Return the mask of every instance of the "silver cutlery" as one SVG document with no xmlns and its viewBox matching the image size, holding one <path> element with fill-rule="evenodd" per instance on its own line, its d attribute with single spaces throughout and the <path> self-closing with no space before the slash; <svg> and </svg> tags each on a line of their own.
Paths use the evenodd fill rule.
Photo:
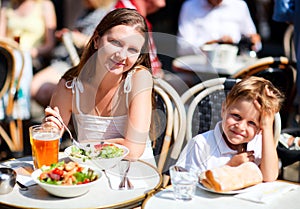
<svg viewBox="0 0 300 209">
<path fill-rule="evenodd" d="M 23 191 L 27 191 L 28 189 L 28 187 L 20 182 L 19 181 L 15 182 L 18 184 L 20 190 Z"/>
<path fill-rule="evenodd" d="M 68 133 L 72 141 L 73 145 L 74 145 L 79 148 L 85 150 L 87 149 L 79 143 L 73 136 L 71 132 L 65 123 L 58 117 L 54 116 L 58 121 L 59 119 L 59 121 L 63 126 Z"/>
<path fill-rule="evenodd" d="M 123 175 L 122 179 L 119 185 L 119 189 L 125 189 L 127 187 L 128 189 L 132 189 L 134 188 L 133 184 L 132 184 L 127 176 L 128 173 L 130 168 L 130 161 L 121 161 L 121 163 L 120 167 L 122 168 L 122 162 L 124 165 L 124 162 L 126 162 L 126 166 L 125 169 L 121 169 L 122 171 L 121 170 L 121 175 Z"/>
<path fill-rule="evenodd" d="M 107 174 L 105 170 L 106 169 L 102 169 L 102 171 L 105 175 L 108 181 L 108 182 L 110 189 L 113 189 L 112 186 L 110 179 L 110 178 Z"/>
</svg>

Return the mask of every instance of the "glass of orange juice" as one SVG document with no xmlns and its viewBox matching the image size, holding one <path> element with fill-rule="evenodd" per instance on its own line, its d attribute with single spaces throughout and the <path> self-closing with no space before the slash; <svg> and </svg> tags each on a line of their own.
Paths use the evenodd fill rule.
<svg viewBox="0 0 300 209">
<path fill-rule="evenodd" d="M 34 164 L 35 169 L 41 168 L 44 165 L 48 166 L 54 163 L 58 162 L 59 149 L 60 141 L 60 131 L 56 128 L 48 126 L 38 125 L 34 125 L 29 128 L 30 137 L 30 141 L 32 150 L 32 156 Z"/>
</svg>

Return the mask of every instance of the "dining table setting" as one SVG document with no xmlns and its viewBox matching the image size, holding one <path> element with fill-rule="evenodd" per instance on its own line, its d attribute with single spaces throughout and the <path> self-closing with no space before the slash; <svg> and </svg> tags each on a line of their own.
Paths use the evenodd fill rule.
<svg viewBox="0 0 300 209">
<path fill-rule="evenodd" d="M 142 209 L 169 208 L 195 208 L 211 209 L 209 208 L 236 209 L 241 208 L 246 209 L 250 208 L 261 209 L 275 209 L 284 208 L 295 209 L 299 207 L 300 184 L 283 180 L 267 181 L 263 181 L 263 176 L 258 166 L 252 162 L 246 162 L 234 167 L 226 165 L 209 169 L 203 172 L 193 169 L 187 170 L 186 168 L 176 165 L 171 166 L 169 170 L 171 179 L 171 184 L 153 193 L 146 198 L 142 205 Z"/>
<path fill-rule="evenodd" d="M 101 167 L 85 165 L 91 168 L 93 168 L 97 177 L 94 182 L 78 185 L 67 186 L 55 185 L 49 185 L 40 182 L 39 178 L 43 169 L 35 169 L 33 162 L 32 156 L 28 156 L 20 158 L 8 160 L 0 163 L 0 169 L 12 169 L 16 174 L 16 178 L 11 190 L 6 193 L 0 194 L 0 208 L 131 208 L 140 206 L 145 198 L 153 192 L 161 188 L 162 180 L 161 174 L 157 170 L 155 166 L 141 160 L 133 161 L 129 164 L 127 160 L 122 159 L 113 166 L 105 169 Z M 59 152 L 59 162 L 68 163 L 72 161 L 65 152 Z M 79 193 L 82 187 L 87 187 L 87 189 Z"/>
<path fill-rule="evenodd" d="M 256 53 L 252 51 L 240 53 L 238 47 L 234 45 L 226 44 L 208 44 L 202 46 L 200 51 L 198 53 L 189 55 L 181 56 L 178 57 L 173 60 L 172 65 L 173 70 L 177 72 L 191 73 L 202 74 L 212 74 L 216 75 L 229 76 L 234 74 L 243 68 L 253 63 L 257 60 Z"/>
<path fill-rule="evenodd" d="M 143 209 L 168 208 L 172 209 L 177 208 L 200 208 L 204 209 L 208 208 L 237 209 L 243 208 L 244 209 L 261 209 L 259 208 L 268 209 L 280 209 L 285 208 L 294 209 L 299 208 L 300 185 L 289 182 L 277 180 L 279 181 L 263 183 L 244 189 L 221 193 L 215 192 L 208 189 L 199 183 L 197 185 L 195 193 L 192 199 L 187 201 L 176 200 L 174 196 L 174 189 L 172 185 L 167 186 L 149 197 L 145 200 L 142 206 Z"/>
</svg>

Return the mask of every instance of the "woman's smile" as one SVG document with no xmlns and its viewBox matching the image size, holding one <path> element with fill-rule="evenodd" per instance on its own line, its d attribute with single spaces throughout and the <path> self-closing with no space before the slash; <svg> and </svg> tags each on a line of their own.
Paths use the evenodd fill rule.
<svg viewBox="0 0 300 209">
<path fill-rule="evenodd" d="M 131 69 L 137 60 L 140 54 L 143 45 L 145 41 L 144 36 L 140 32 L 136 31 L 135 27 L 123 25 L 119 25 L 112 28 L 104 34 L 102 38 L 97 40 L 96 43 L 98 50 L 98 54 L 99 60 L 105 60 L 105 66 L 109 72 L 113 72 L 117 74 L 121 74 Z"/>
</svg>

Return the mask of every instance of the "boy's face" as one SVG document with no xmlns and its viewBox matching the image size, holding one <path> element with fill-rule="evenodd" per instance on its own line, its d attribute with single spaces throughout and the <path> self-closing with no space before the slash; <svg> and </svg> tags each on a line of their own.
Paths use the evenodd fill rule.
<svg viewBox="0 0 300 209">
<path fill-rule="evenodd" d="M 259 126 L 260 116 L 260 112 L 256 108 L 253 101 L 239 100 L 228 107 L 222 107 L 222 128 L 229 142 L 235 145 L 245 143 L 251 141 L 254 137 L 260 130 Z"/>
</svg>

